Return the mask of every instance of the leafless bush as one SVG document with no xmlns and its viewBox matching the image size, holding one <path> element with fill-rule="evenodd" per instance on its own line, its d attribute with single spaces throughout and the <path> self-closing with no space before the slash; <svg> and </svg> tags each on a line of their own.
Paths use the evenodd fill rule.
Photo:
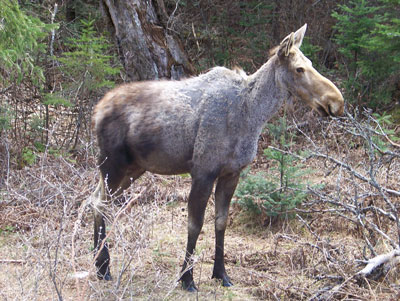
<svg viewBox="0 0 400 301">
<path fill-rule="evenodd" d="M 362 286 L 371 286 L 371 281 L 386 281 L 390 283 L 398 276 L 398 270 L 394 268 L 399 256 L 400 228 L 398 213 L 399 208 L 400 186 L 398 181 L 400 174 L 400 152 L 399 145 L 392 141 L 383 125 L 366 110 L 360 117 L 356 111 L 354 115 L 347 113 L 345 118 L 324 122 L 321 128 L 322 139 L 316 139 L 297 126 L 298 130 L 305 136 L 309 144 L 308 157 L 303 160 L 314 161 L 327 181 L 324 189 L 308 189 L 311 195 L 310 201 L 297 211 L 302 214 L 296 215 L 316 242 L 315 244 L 306 243 L 323 254 L 329 266 L 337 266 L 333 269 L 336 275 L 329 275 L 324 271 L 316 275 L 316 279 L 327 281 L 331 283 L 314 294 L 312 299 L 319 299 L 341 298 L 350 282 L 355 282 Z M 313 229 L 317 219 L 323 219 L 325 215 L 329 217 L 331 232 L 335 228 L 334 224 L 338 223 L 343 230 L 354 232 L 355 236 L 360 238 L 363 243 L 359 245 L 360 250 L 353 254 L 354 258 L 343 254 L 343 246 L 332 244 L 330 238 L 321 238 Z M 312 216 L 310 223 L 301 218 L 304 214 Z M 362 269 L 356 266 L 367 264 L 366 268 Z M 326 270 L 331 272 L 332 268 Z"/>
<path fill-rule="evenodd" d="M 11 170 L 1 189 L 0 208 L 0 263 L 3 272 L 0 278 L 0 295 L 5 299 L 14 298 L 20 300 L 45 299 L 91 299 L 95 300 L 121 298 L 129 296 L 157 296 L 162 288 L 162 295 L 170 293 L 177 285 L 180 271 L 179 264 L 165 267 L 152 263 L 149 270 L 148 254 L 149 240 L 154 234 L 154 226 L 167 202 L 182 201 L 186 192 L 177 187 L 185 181 L 176 177 L 163 178 L 149 175 L 138 181 L 124 196 L 131 206 L 125 207 L 111 203 L 107 211 L 109 230 L 109 243 L 115 255 L 113 259 L 114 278 L 111 284 L 96 280 L 94 266 L 94 255 L 92 249 L 92 217 L 90 205 L 87 200 L 96 186 L 97 175 L 94 157 L 89 153 L 85 156 L 90 159 L 77 162 L 76 158 L 50 155 L 47 151 L 39 155 L 37 162 L 31 166 Z M 183 258 L 183 246 L 176 248 L 176 258 Z M 174 225 L 185 233 L 186 227 Z M 167 215 L 166 221 L 172 217 Z"/>
</svg>

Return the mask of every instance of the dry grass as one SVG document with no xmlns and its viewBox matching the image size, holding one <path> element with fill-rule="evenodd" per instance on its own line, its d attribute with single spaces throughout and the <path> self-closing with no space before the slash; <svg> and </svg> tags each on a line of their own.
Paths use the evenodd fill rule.
<svg viewBox="0 0 400 301">
<path fill-rule="evenodd" d="M 361 197 L 363 193 L 375 191 L 369 186 L 324 158 L 312 157 L 306 163 L 317 171 L 309 178 L 314 182 L 326 184 L 320 195 L 312 195 L 297 218 L 281 219 L 272 223 L 261 217 L 255 218 L 242 211 L 237 205 L 232 206 L 226 238 L 226 263 L 228 272 L 235 285 L 231 288 L 224 288 L 211 278 L 214 250 L 213 199 L 210 200 L 205 219 L 205 224 L 197 245 L 194 275 L 199 290 L 199 294 L 190 294 L 180 289 L 178 281 L 186 243 L 186 199 L 190 186 L 190 178 L 183 176 L 164 177 L 147 174 L 137 181 L 126 193 L 126 198 L 135 200 L 132 207 L 120 214 L 122 208 L 112 204 L 108 213 L 110 238 L 112 282 L 103 282 L 95 277 L 92 246 L 92 216 L 89 206 L 84 202 L 95 188 L 97 175 L 94 156 L 89 154 L 75 160 L 43 154 L 35 165 L 18 170 L 11 170 L 0 195 L 0 298 L 6 300 L 140 300 L 336 300 L 394 300 L 400 295 L 399 270 L 396 265 L 383 278 L 361 282 L 353 277 L 362 267 L 357 264 L 357 260 L 373 256 L 366 246 L 366 237 L 379 255 L 391 251 L 392 245 L 369 227 L 364 229 L 351 220 L 354 216 L 327 202 L 318 201 L 323 197 L 333 197 L 340 187 L 343 204 L 350 204 L 356 192 L 360 194 L 360 202 L 368 202 L 387 209 L 381 197 L 377 193 Z M 347 135 L 340 135 L 332 141 L 328 137 L 339 129 L 333 123 L 325 133 L 319 133 L 319 140 L 312 137 L 317 145 L 329 145 L 329 154 L 342 159 L 364 175 L 369 162 L 360 148 L 346 143 Z M 382 164 L 376 174 L 379 181 L 387 187 L 399 190 L 400 163 L 397 158 L 388 165 Z M 369 211 L 364 219 L 373 221 L 395 242 L 397 237 L 395 224 Z M 267 163 L 260 156 L 255 165 L 257 169 L 264 169 Z M 303 138 L 296 147 L 312 149 Z M 398 197 L 389 197 L 398 209 Z"/>
</svg>

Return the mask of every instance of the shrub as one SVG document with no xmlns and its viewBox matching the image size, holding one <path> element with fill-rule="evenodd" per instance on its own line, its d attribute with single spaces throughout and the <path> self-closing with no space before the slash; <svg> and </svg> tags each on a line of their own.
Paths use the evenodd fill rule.
<svg viewBox="0 0 400 301">
<path fill-rule="evenodd" d="M 5 104 L 1 104 L 0 107 L 0 137 L 2 133 L 2 132 L 7 130 L 11 127 L 12 113 L 11 109 L 10 109 L 9 105 Z"/>
<path fill-rule="evenodd" d="M 267 175 L 260 172 L 254 175 L 250 175 L 248 170 L 244 172 L 235 194 L 237 198 L 237 203 L 245 209 L 255 214 L 265 213 L 267 216 L 274 217 L 290 214 L 291 211 L 302 203 L 306 199 L 307 195 L 305 191 L 307 185 L 302 179 L 304 175 L 310 173 L 310 170 L 305 168 L 300 162 L 300 157 L 290 153 L 290 149 L 294 135 L 287 131 L 286 118 L 281 118 L 277 125 L 272 124 L 268 125 L 269 131 L 273 139 L 273 144 L 279 148 L 269 148 L 264 150 L 264 154 L 275 165 Z"/>
</svg>

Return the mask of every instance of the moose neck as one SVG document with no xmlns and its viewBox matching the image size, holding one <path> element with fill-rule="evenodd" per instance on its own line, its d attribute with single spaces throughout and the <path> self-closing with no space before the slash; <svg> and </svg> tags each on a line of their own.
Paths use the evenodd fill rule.
<svg viewBox="0 0 400 301">
<path fill-rule="evenodd" d="M 253 129 L 260 133 L 264 125 L 279 109 L 283 103 L 283 102 L 289 95 L 287 91 L 279 84 L 280 73 L 276 56 L 267 61 L 258 71 L 248 77 L 248 89 L 244 100 L 244 104 L 250 117 Z"/>
</svg>

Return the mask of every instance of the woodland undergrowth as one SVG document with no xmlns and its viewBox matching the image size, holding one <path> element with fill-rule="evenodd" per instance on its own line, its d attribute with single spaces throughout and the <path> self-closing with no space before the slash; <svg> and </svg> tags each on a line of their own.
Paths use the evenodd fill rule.
<svg viewBox="0 0 400 301">
<path fill-rule="evenodd" d="M 398 272 L 399 228 L 398 216 L 400 190 L 398 182 L 400 171 L 399 146 L 394 140 L 397 128 L 390 124 L 390 117 L 355 111 L 340 119 L 321 119 L 314 116 L 300 122 L 294 117 L 288 117 L 287 129 L 294 134 L 289 148 L 282 149 L 272 144 L 267 131 L 260 141 L 260 150 L 266 147 L 298 158 L 304 166 L 314 171 L 302 176 L 311 184 L 301 187 L 307 198 L 273 218 L 264 212 L 257 214 L 245 210 L 234 200 L 227 235 L 227 266 L 236 286 L 226 291 L 208 277 L 213 260 L 213 198 L 206 216 L 204 238 L 200 239 L 195 262 L 201 298 L 234 299 L 277 299 L 319 300 L 357 298 L 363 300 L 371 296 L 386 299 L 399 294 Z M 10 165 L 7 161 L 12 155 L 12 144 L 3 135 L 1 142 L 6 155 L 2 156 L 2 185 L 0 198 L 1 216 L 0 264 L 5 272 L 0 278 L 0 290 L 4 298 L 31 299 L 55 298 L 64 299 L 80 297 L 84 299 L 135 298 L 173 299 L 184 294 L 178 282 L 186 234 L 186 199 L 190 186 L 190 178 L 186 175 L 166 177 L 147 174 L 126 192 L 125 199 L 129 204 L 128 208 L 112 205 L 107 213 L 110 248 L 112 252 L 113 282 L 105 284 L 95 278 L 93 263 L 92 236 L 92 217 L 90 205 L 86 202 L 96 186 L 96 153 L 93 141 L 85 143 L 79 152 L 64 156 L 51 152 L 50 145 L 41 153 L 37 153 L 35 161 L 18 168 L 7 169 Z M 250 173 L 265 172 L 274 174 L 273 161 L 267 160 L 261 151 Z"/>
</svg>

